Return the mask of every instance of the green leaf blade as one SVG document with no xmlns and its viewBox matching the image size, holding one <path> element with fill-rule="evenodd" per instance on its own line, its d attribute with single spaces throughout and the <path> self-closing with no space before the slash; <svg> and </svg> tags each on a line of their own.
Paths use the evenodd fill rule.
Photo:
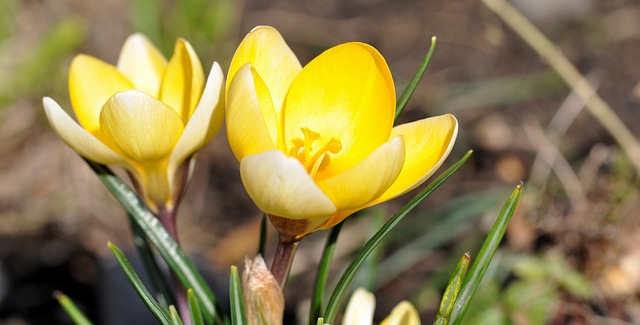
<svg viewBox="0 0 640 325">
<path fill-rule="evenodd" d="M 181 319 L 177 310 L 174 305 L 170 305 L 172 306 L 169 306 L 169 312 L 171 323 L 173 325 L 183 325 L 182 319 Z"/>
<path fill-rule="evenodd" d="M 112 252 L 135 290 L 143 302 L 161 324 L 172 324 L 171 317 L 161 305 L 154 299 L 152 294 L 148 291 L 142 282 L 129 262 L 120 249 L 110 242 L 109 241 L 108 246 Z"/>
<path fill-rule="evenodd" d="M 468 159 L 473 151 L 469 150 L 460 160 L 444 172 L 408 203 L 395 215 L 385 223 L 381 229 L 367 242 L 358 255 L 347 268 L 340 279 L 330 298 L 324 313 L 324 319 L 329 323 L 333 323 L 339 308 L 346 294 L 349 287 L 359 268 L 385 237 L 402 219 L 456 172 Z"/>
<path fill-rule="evenodd" d="M 190 317 L 192 325 L 204 325 L 204 321 L 201 310 L 193 289 L 189 288 L 187 291 L 187 299 L 189 310 Z"/>
<path fill-rule="evenodd" d="M 450 279 L 442 299 L 436 318 L 434 325 L 447 325 L 449 321 L 451 312 L 462 286 L 470 261 L 470 255 L 467 251 L 462 257 L 458 263 Z"/>
<path fill-rule="evenodd" d="M 471 300 L 477 289 L 492 259 L 505 232 L 518 203 L 524 185 L 521 182 L 514 190 L 504 205 L 478 254 L 477 258 L 472 265 L 469 271 L 469 275 L 465 280 L 462 286 L 460 293 L 451 313 L 450 322 L 455 325 L 460 324 L 470 304 Z"/>
<path fill-rule="evenodd" d="M 395 119 L 397 119 L 404 109 L 415 91 L 420 81 L 424 75 L 428 66 L 430 62 L 436 46 L 436 37 L 434 36 L 431 40 L 431 45 L 429 50 L 425 56 L 421 64 L 416 73 L 401 96 L 397 101 L 396 108 Z"/>
<path fill-rule="evenodd" d="M 94 325 L 82 312 L 69 297 L 62 293 L 57 290 L 54 294 L 55 298 L 63 308 L 67 314 L 76 325 Z"/>
<path fill-rule="evenodd" d="M 84 159 L 95 172 L 99 178 L 140 227 L 185 287 L 193 289 L 203 309 L 207 323 L 212 323 L 214 319 L 219 324 L 223 323 L 220 317 L 219 309 L 216 303 L 215 297 L 199 272 L 158 220 L 131 189 L 107 167 L 89 160 Z"/>
<path fill-rule="evenodd" d="M 144 265 L 152 286 L 156 292 L 156 299 L 163 307 L 168 309 L 170 305 L 175 304 L 175 300 L 171 288 L 166 278 L 163 274 L 157 262 L 148 239 L 140 226 L 133 220 L 133 216 L 128 213 L 129 220 L 131 225 L 133 235 L 134 243 Z"/>
<path fill-rule="evenodd" d="M 247 324 L 242 287 L 238 271 L 236 266 L 231 266 L 230 275 L 229 294 L 230 292 L 231 318 L 232 325 L 243 325 Z"/>
<path fill-rule="evenodd" d="M 310 309 L 309 322 L 310 325 L 315 325 L 317 321 L 319 321 L 322 310 L 323 299 L 331 263 L 337 242 L 338 237 L 343 224 L 344 223 L 339 223 L 331 229 L 330 235 L 328 236 L 317 271 L 316 276 Z"/>
</svg>

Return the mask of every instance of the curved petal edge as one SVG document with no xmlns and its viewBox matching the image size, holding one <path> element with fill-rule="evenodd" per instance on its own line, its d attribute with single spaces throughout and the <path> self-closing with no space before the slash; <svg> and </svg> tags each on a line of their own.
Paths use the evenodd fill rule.
<svg viewBox="0 0 640 325">
<path fill-rule="evenodd" d="M 266 213 L 290 219 L 303 219 L 328 218 L 337 210 L 332 202 L 317 186 L 304 167 L 298 160 L 288 157 L 279 150 L 272 150 L 258 154 L 247 156 L 241 160 L 240 167 L 241 178 L 249 195 L 260 209 Z"/>
</svg>

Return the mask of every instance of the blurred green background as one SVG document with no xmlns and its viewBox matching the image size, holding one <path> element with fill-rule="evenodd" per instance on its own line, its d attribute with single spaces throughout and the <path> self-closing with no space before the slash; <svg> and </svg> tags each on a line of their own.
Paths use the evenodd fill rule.
<svg viewBox="0 0 640 325">
<path fill-rule="evenodd" d="M 86 53 L 115 64 L 123 40 L 133 32 L 144 32 L 168 57 L 178 36 L 186 38 L 199 54 L 206 71 L 215 60 L 226 69 L 239 40 L 255 25 L 270 24 L 280 31 L 303 64 L 327 48 L 346 41 L 364 41 L 374 46 L 387 58 L 399 92 L 406 86 L 428 49 L 432 35 L 438 37 L 438 45 L 427 74 L 401 118 L 400 123 L 450 111 L 460 121 L 460 134 L 450 160 L 455 161 L 468 149 L 476 150 L 470 162 L 399 226 L 354 284 L 368 287 L 378 295 L 377 321 L 384 317 L 399 300 L 409 299 L 419 308 L 425 325 L 431 322 L 446 281 L 460 255 L 467 250 L 474 254 L 503 201 L 520 179 L 525 181 L 525 193 L 506 237 L 466 319 L 467 324 L 640 324 L 640 203 L 637 175 L 627 157 L 560 79 L 527 44 L 478 1 L 355 0 L 255 1 L 211 0 L 105 0 L 1 0 L 0 5 L 0 289 L 0 324 L 69 324 L 50 294 L 58 288 L 79 302 L 97 324 L 118 324 L 109 313 L 135 314 L 133 291 L 124 282 L 118 291 L 107 293 L 118 272 L 105 244 L 109 239 L 121 247 L 132 247 L 126 215 L 78 156 L 51 132 L 42 111 L 41 98 L 48 95 L 70 110 L 67 88 L 68 63 L 78 53 Z M 574 63 L 638 138 L 640 129 L 640 2 L 629 0 L 513 0 L 514 4 Z M 228 267 L 256 251 L 260 213 L 246 195 L 238 176 L 238 164 L 227 146 L 224 129 L 199 154 L 195 174 L 180 212 L 179 229 L 185 248 L 225 287 Z M 303 317 L 325 233 L 319 232 L 304 240 L 293 266 L 293 277 L 288 288 L 287 323 L 294 324 Z M 406 200 L 408 196 L 348 219 L 339 242 L 335 267 L 336 273 L 372 232 Z"/>
</svg>

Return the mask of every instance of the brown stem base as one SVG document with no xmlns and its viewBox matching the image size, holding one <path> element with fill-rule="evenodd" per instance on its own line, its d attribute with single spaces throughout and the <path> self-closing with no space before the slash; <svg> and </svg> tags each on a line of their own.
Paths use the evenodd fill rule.
<svg viewBox="0 0 640 325">
<path fill-rule="evenodd" d="M 294 256 L 300 240 L 294 237 L 281 234 L 280 232 L 278 245 L 275 254 L 272 266 L 271 267 L 271 272 L 280 285 L 281 289 L 284 289 L 290 271 Z"/>
</svg>

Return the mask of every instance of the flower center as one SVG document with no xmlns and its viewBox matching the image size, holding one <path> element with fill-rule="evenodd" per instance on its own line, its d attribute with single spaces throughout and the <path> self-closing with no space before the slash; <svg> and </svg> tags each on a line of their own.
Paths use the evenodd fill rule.
<svg viewBox="0 0 640 325">
<path fill-rule="evenodd" d="M 302 127 L 303 139 L 299 138 L 292 140 L 293 146 L 290 151 L 289 155 L 296 158 L 303 164 L 307 171 L 311 176 L 313 178 L 319 170 L 326 168 L 330 160 L 330 154 L 336 154 L 340 152 L 342 148 L 341 142 L 333 137 L 319 148 L 320 143 L 318 143 L 321 138 L 319 134 L 305 127 Z"/>
</svg>

